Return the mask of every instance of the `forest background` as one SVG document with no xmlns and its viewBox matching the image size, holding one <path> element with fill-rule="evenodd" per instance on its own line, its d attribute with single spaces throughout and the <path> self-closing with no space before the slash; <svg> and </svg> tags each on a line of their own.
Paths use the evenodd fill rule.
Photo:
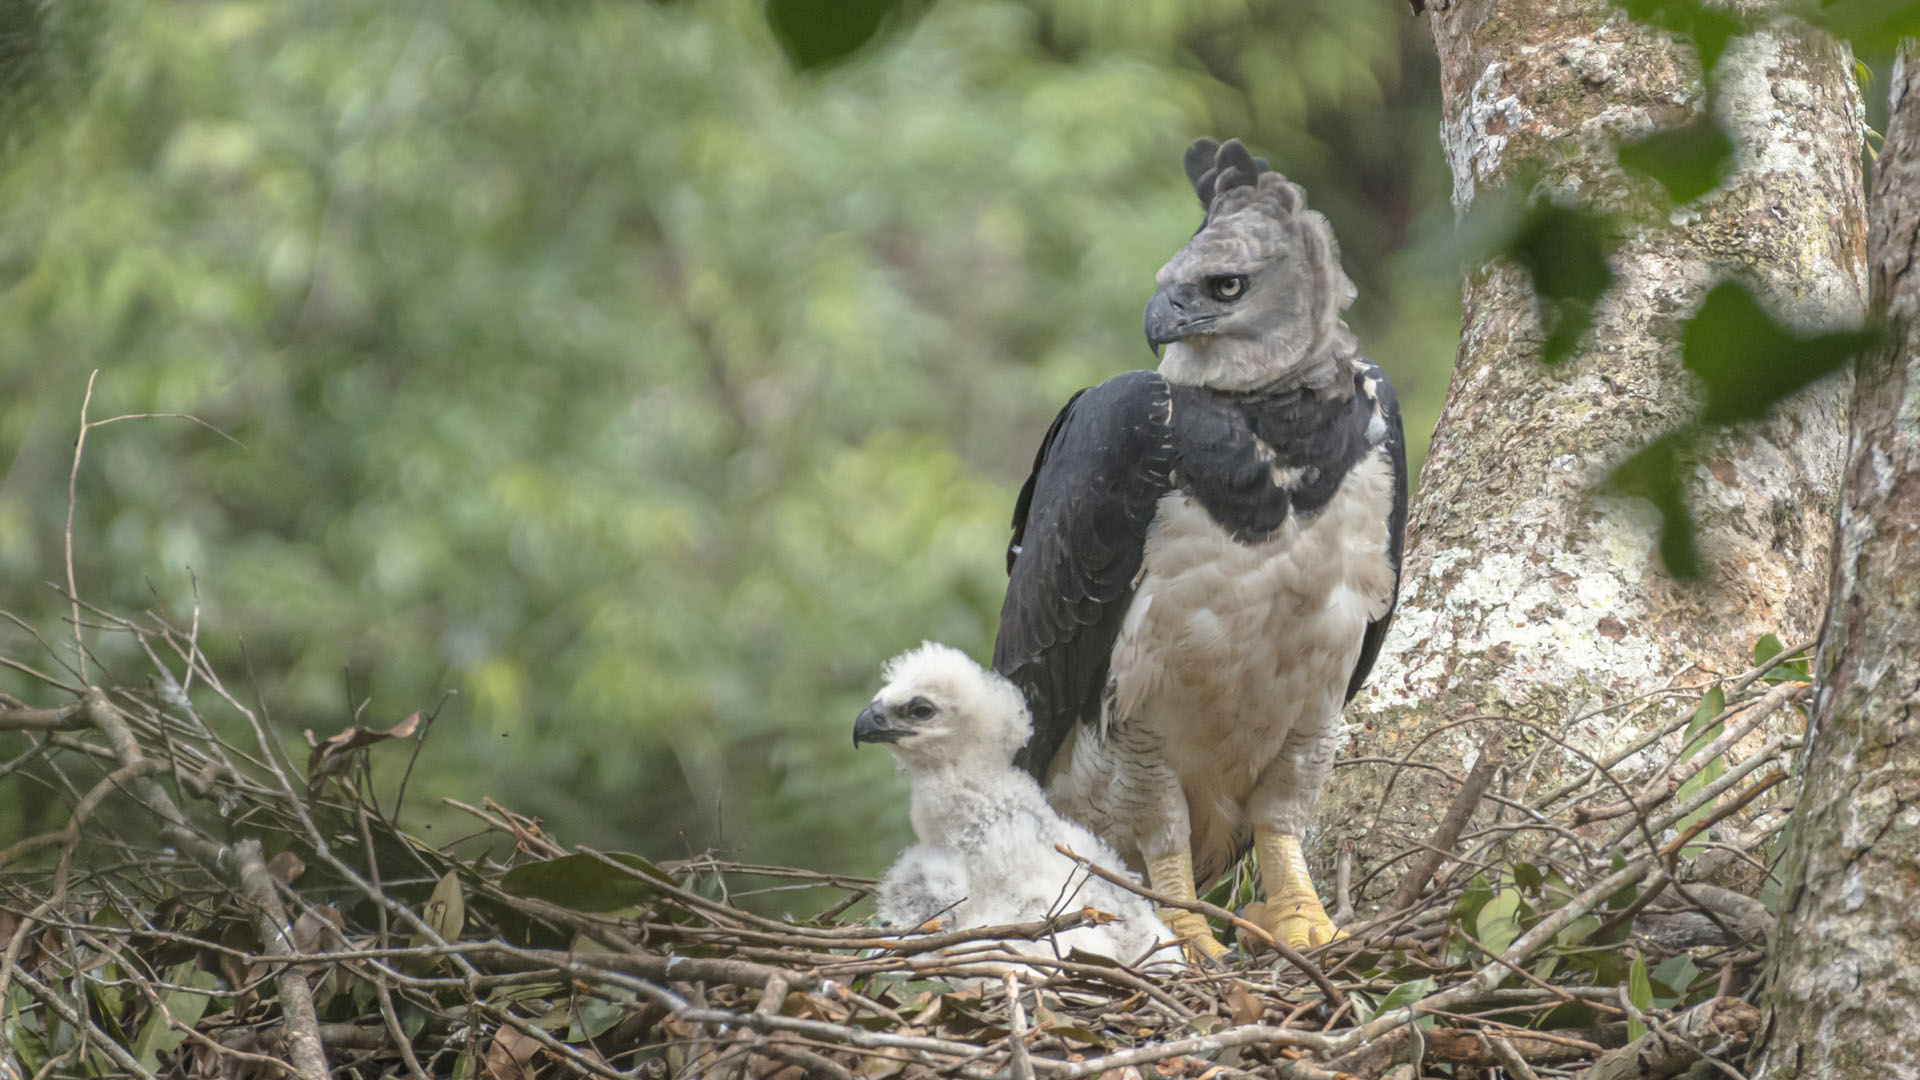
<svg viewBox="0 0 1920 1080">
<path fill-rule="evenodd" d="M 64 636 L 63 537 L 80 399 L 98 368 L 92 413 L 188 412 L 232 437 L 164 419 L 96 431 L 77 477 L 73 554 L 87 600 L 115 611 L 197 615 L 214 665 L 248 671 L 290 749 L 354 723 L 380 728 L 444 701 L 409 783 L 409 818 L 456 831 L 438 798 L 494 796 L 578 841 L 671 857 L 715 846 L 744 859 L 873 872 L 907 841 L 904 790 L 884 754 L 852 750 L 848 731 L 887 657 L 928 637 L 986 656 L 998 614 L 1011 503 L 1048 421 L 1073 390 L 1151 361 L 1139 325 L 1154 271 L 1199 221 L 1179 156 L 1194 135 L 1243 136 L 1331 218 L 1360 294 L 1348 320 L 1400 388 L 1416 468 L 1442 401 L 1459 331 L 1459 274 L 1432 45 L 1424 23 L 1386 0 L 945 0 L 852 61 L 813 71 L 791 62 L 756 2 L 421 3 L 283 0 L 166 4 L 8 0 L 0 9 L 0 603 L 0 654 Z M 0 835 L 27 835 L 64 820 L 56 793 L 12 783 L 0 795 Z M 381 757 L 383 791 L 397 783 L 405 754 Z M 0 691 L 27 695 L 28 683 L 0 669 Z"/>
</svg>

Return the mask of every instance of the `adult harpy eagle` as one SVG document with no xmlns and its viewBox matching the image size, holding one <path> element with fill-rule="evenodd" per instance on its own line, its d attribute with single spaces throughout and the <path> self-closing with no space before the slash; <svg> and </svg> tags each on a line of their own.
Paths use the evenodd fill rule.
<svg viewBox="0 0 1920 1080">
<path fill-rule="evenodd" d="M 1406 465 L 1398 405 L 1385 372 L 1363 357 L 1339 313 L 1354 297 L 1326 219 L 1305 207 L 1302 191 L 1234 142 L 1197 141 L 1186 153 L 1186 170 L 1207 213 L 1203 227 L 1157 273 L 1158 290 L 1144 312 L 1148 343 L 1165 351 L 1157 372 L 1131 371 L 1074 395 L 1049 428 L 1015 509 L 1006 595 L 992 665 L 1026 693 L 1035 730 L 1020 759 L 1059 809 L 1104 838 L 1161 893 L 1191 899 L 1254 844 L 1268 901 L 1253 917 L 1292 946 L 1323 943 L 1336 935 L 1307 874 L 1300 841 L 1334 760 L 1341 707 L 1362 685 L 1377 656 L 1394 606 L 1406 512 Z M 1200 915 L 1167 910 L 1162 918 L 1198 952 L 1221 953 Z"/>
</svg>

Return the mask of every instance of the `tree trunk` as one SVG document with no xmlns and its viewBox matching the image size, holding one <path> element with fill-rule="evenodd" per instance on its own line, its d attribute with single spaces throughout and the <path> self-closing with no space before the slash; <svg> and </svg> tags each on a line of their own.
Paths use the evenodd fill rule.
<svg viewBox="0 0 1920 1080">
<path fill-rule="evenodd" d="M 1862 107 L 1846 48 L 1784 20 L 1734 41 L 1719 65 L 1719 112 L 1738 144 L 1735 173 L 1719 188 L 1676 212 L 1649 220 L 1649 185 L 1620 171 L 1612 150 L 1618 137 L 1686 122 L 1706 101 L 1694 50 L 1634 23 L 1605 0 L 1458 0 L 1430 16 L 1443 76 L 1445 149 L 1454 172 L 1456 212 L 1534 163 L 1551 191 L 1639 220 L 1612 258 L 1616 283 L 1596 307 L 1594 326 L 1574 357 L 1556 370 L 1543 367 L 1531 284 L 1523 271 L 1501 261 L 1468 272 L 1457 366 L 1414 502 L 1397 618 L 1369 688 L 1349 709 L 1350 757 L 1399 758 L 1409 751 L 1463 773 L 1478 743 L 1466 727 L 1440 730 L 1459 718 L 1489 712 L 1538 722 L 1587 747 L 1620 745 L 1653 721 L 1618 710 L 1576 722 L 1575 718 L 1679 680 L 1685 686 L 1746 668 L 1754 640 L 1771 631 L 1790 642 L 1812 638 L 1824 607 L 1832 515 L 1845 447 L 1844 387 L 1833 379 L 1784 403 L 1773 418 L 1710 441 L 1690 480 L 1707 580 L 1693 586 L 1672 581 L 1653 554 L 1657 519 L 1649 504 L 1593 493 L 1615 462 L 1693 415 L 1696 400 L 1678 361 L 1677 328 L 1712 284 L 1732 273 L 1749 280 L 1781 317 L 1812 325 L 1856 322 L 1863 312 L 1864 209 L 1860 168 Z M 1361 764 L 1339 769 L 1321 817 L 1357 840 L 1362 866 L 1423 840 L 1447 805 L 1449 790 L 1424 773 L 1402 770 L 1384 799 L 1391 766 Z M 1503 788 L 1552 783 L 1564 760 L 1512 753 Z"/>
<path fill-rule="evenodd" d="M 1861 363 L 1856 374 L 1852 426 L 1809 752 L 1789 845 L 1786 904 L 1773 948 L 1772 1031 L 1759 1076 L 1846 1078 L 1920 1078 L 1920 928 L 1913 916 L 1920 899 L 1920 321 L 1920 240 L 1920 48 L 1908 42 L 1892 75 L 1890 121 L 1875 180 L 1869 263 L 1875 307 L 1897 320 L 1890 349 Z"/>
</svg>

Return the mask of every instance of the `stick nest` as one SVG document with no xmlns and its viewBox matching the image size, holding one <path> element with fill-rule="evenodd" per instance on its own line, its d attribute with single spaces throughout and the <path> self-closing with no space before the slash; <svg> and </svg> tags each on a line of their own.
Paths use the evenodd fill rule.
<svg viewBox="0 0 1920 1080">
<path fill-rule="evenodd" d="M 1005 939 L 1042 940 L 1103 913 L 1068 909 L 1036 924 L 964 931 L 874 928 L 853 915 L 873 882 L 809 869 L 746 865 L 709 857 L 669 862 L 566 846 L 535 821 L 487 801 L 449 803 L 472 817 L 480 834 L 440 847 L 408 832 L 372 792 L 370 755 L 420 753 L 432 717 L 313 738 L 304 763 L 288 758 L 265 718 L 210 667 L 191 628 L 93 611 L 87 625 L 130 646 L 151 666 L 142 686 L 93 686 L 82 663 L 57 676 L 9 659 L 46 691 L 42 703 L 0 698 L 6 776 L 67 806 L 63 825 L 0 850 L 0 1017 L 13 1076 L 412 1076 L 1072 1077 L 1605 1076 L 1608 1059 L 1664 1047 L 1682 1068 L 1738 1047 L 1751 1030 L 1747 993 L 1770 918 L 1761 902 L 1705 880 L 1710 864 L 1764 878 L 1782 815 L 1751 812 L 1798 738 L 1765 734 L 1761 722 L 1804 697 L 1804 670 L 1778 656 L 1530 803 L 1488 794 L 1488 779 L 1517 747 L 1490 739 L 1428 846 L 1382 864 L 1400 877 L 1378 916 L 1347 922 L 1353 936 L 1305 955 L 1280 956 L 1249 936 L 1226 964 L 1166 976 L 1075 953 L 1037 960 L 1008 951 Z M 1657 759 L 1631 786 L 1614 771 L 1630 758 Z M 769 900 L 818 912 L 803 920 L 762 914 Z M 1655 716 L 1679 691 L 1629 704 Z"/>
</svg>

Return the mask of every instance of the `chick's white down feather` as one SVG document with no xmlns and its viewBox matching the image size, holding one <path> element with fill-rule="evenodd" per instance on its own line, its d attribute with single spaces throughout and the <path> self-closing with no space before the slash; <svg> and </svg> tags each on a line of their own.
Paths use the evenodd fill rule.
<svg viewBox="0 0 1920 1080">
<path fill-rule="evenodd" d="M 880 917 L 889 924 L 916 924 L 948 910 L 954 929 L 1033 921 L 1088 906 L 1118 916 L 1120 921 L 1066 931 L 1053 942 L 1007 942 L 1008 947 L 1032 955 L 1063 955 L 1076 948 L 1132 963 L 1174 938 L 1144 898 L 1090 874 L 1054 848 L 1057 843 L 1115 873 L 1128 874 L 1118 855 L 1089 831 L 1054 812 L 1036 782 L 1011 761 L 1031 732 L 1031 718 L 1018 689 L 951 647 L 930 643 L 895 658 L 885 669 L 887 684 L 872 705 L 903 733 L 889 746 L 912 786 L 911 819 L 920 844 L 908 849 L 881 880 L 877 900 Z M 931 716 L 908 720 L 902 706 L 921 698 L 933 707 Z"/>
<path fill-rule="evenodd" d="M 884 925 L 917 926 L 931 919 L 948 916 L 967 893 L 964 861 L 954 852 L 917 843 L 908 848 L 887 871 L 878 885 L 876 904 L 878 917 Z"/>
</svg>

